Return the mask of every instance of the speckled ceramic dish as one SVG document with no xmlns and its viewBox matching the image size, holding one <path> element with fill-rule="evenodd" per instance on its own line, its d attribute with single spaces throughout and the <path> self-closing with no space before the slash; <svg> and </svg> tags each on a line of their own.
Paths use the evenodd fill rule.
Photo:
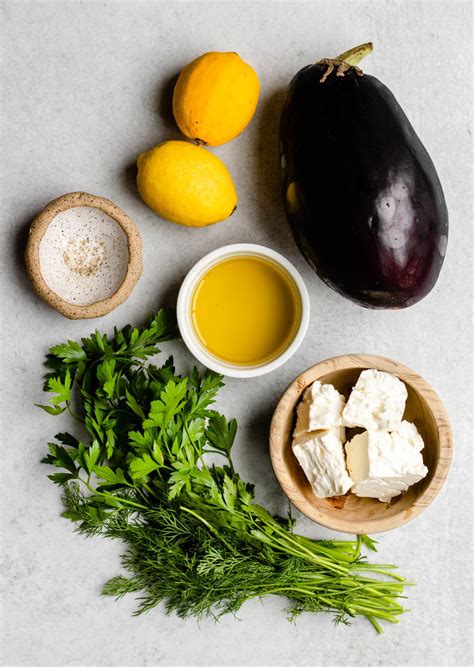
<svg viewBox="0 0 474 667">
<path fill-rule="evenodd" d="M 36 217 L 31 226 L 25 256 L 28 273 L 36 290 L 42 299 L 69 319 L 93 318 L 107 314 L 126 300 L 135 286 L 142 272 L 141 239 L 135 224 L 122 210 L 109 200 L 82 192 L 67 194 L 50 202 L 42 212 Z"/>
</svg>

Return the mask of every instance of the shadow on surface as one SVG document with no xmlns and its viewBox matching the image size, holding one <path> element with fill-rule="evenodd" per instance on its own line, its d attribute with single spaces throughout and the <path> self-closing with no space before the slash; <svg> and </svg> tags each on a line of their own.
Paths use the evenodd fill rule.
<svg viewBox="0 0 474 667">
<path fill-rule="evenodd" d="M 252 461 L 251 469 L 246 474 L 247 480 L 255 485 L 255 489 L 257 496 L 257 501 L 261 502 L 272 512 L 285 516 L 288 509 L 288 501 L 282 491 L 274 474 L 269 453 L 269 437 L 270 425 L 273 414 L 274 406 L 272 405 L 265 408 L 258 408 L 249 415 L 248 421 L 245 425 L 245 436 L 240 438 L 239 447 L 244 448 L 246 461 Z M 249 437 L 245 437 L 247 433 Z"/>
<path fill-rule="evenodd" d="M 252 165 L 257 206 L 258 206 L 259 221 L 271 241 L 279 246 L 287 246 L 293 244 L 291 232 L 286 220 L 281 199 L 279 142 L 279 124 L 281 110 L 286 93 L 286 89 L 280 89 L 274 91 L 259 102 L 260 111 L 256 119 L 256 143 Z"/>
<path fill-rule="evenodd" d="M 28 300 L 35 308 L 39 307 L 43 307 L 46 311 L 50 311 L 50 307 L 44 303 L 36 293 L 30 280 L 27 273 L 25 259 L 25 252 L 28 240 L 30 226 L 35 216 L 40 213 L 40 209 L 32 208 L 31 212 L 22 217 L 11 233 L 11 238 L 12 258 L 15 270 L 11 272 L 11 280 L 15 282 L 17 287 L 24 293 L 24 298 Z"/>
<path fill-rule="evenodd" d="M 151 95 L 153 101 L 153 107 L 159 117 L 156 127 L 157 131 L 145 145 L 139 146 L 137 143 L 137 149 L 134 155 L 129 157 L 121 170 L 120 175 L 121 184 L 131 194 L 142 202 L 136 186 L 137 168 L 136 161 L 139 154 L 148 150 L 160 143 L 165 141 L 178 139 L 187 140 L 180 132 L 173 117 L 172 101 L 174 88 L 179 75 L 179 71 L 165 80 Z"/>
<path fill-rule="evenodd" d="M 174 118 L 172 101 L 174 88 L 178 79 L 180 72 L 176 72 L 165 80 L 157 89 L 155 106 L 163 124 L 165 129 L 172 134 L 179 132 Z"/>
<path fill-rule="evenodd" d="M 183 271 L 179 277 L 174 279 L 173 281 L 166 285 L 165 289 L 160 291 L 160 293 L 158 297 L 152 301 L 152 312 L 156 312 L 160 307 L 167 307 L 176 309 L 178 293 L 187 271 Z"/>
</svg>

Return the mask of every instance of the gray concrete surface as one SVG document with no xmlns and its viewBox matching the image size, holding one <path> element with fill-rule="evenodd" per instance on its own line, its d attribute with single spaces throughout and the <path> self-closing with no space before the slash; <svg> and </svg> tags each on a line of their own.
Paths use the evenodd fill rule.
<svg viewBox="0 0 474 667">
<path fill-rule="evenodd" d="M 9 2 L 2 2 L 2 90 L 4 107 L 2 167 L 2 375 L 0 472 L 2 481 L 2 664 L 6 666 L 133 665 L 193 666 L 472 665 L 472 593 L 472 500 L 470 335 L 472 230 L 470 88 L 471 3 L 467 2 L 78 2 Z M 454 460 L 447 484 L 433 506 L 409 525 L 380 537 L 380 561 L 393 562 L 418 585 L 409 590 L 410 613 L 379 638 L 363 620 L 348 627 L 334 627 L 329 616 L 303 615 L 294 626 L 285 619 L 285 600 L 274 598 L 247 604 L 235 618 L 197 622 L 166 616 L 162 608 L 135 619 L 133 598 L 116 602 L 98 595 L 103 581 L 120 571 L 121 545 L 99 539 L 83 540 L 60 515 L 59 495 L 40 464 L 47 442 L 62 424 L 32 406 L 40 400 L 43 354 L 55 342 L 142 319 L 164 302 L 174 303 L 181 280 L 193 263 L 209 250 L 242 240 L 270 245 L 294 262 L 305 278 L 312 300 L 310 331 L 297 355 L 279 371 L 252 381 L 229 380 L 217 405 L 240 420 L 237 462 L 244 478 L 256 483 L 259 498 L 275 511 L 285 511 L 285 502 L 271 471 L 267 450 L 267 425 L 277 398 L 294 376 L 315 362 L 337 354 L 362 352 L 386 355 L 416 369 L 436 388 L 449 410 L 455 437 Z M 432 156 L 444 187 L 450 212 L 451 232 L 446 260 L 438 285 L 424 301 L 403 312 L 376 312 L 360 308 L 328 289 L 312 272 L 294 246 L 279 199 L 278 116 L 284 88 L 298 68 L 371 38 L 376 48 L 364 67 L 391 87 Z M 258 70 L 263 94 L 254 121 L 240 138 L 214 151 L 227 162 L 240 195 L 238 212 L 228 221 L 205 230 L 185 229 L 160 220 L 140 200 L 135 189 L 133 164 L 138 153 L 160 141 L 180 136 L 169 114 L 173 78 L 188 61 L 208 50 L 236 50 Z M 112 314 L 95 321 L 68 321 L 42 303 L 32 291 L 21 259 L 29 222 L 50 199 L 77 189 L 112 198 L 137 222 L 144 241 L 144 275 L 130 299 Z M 190 356 L 179 342 L 168 345 L 183 372 L 193 363 Z M 300 529 L 313 536 L 333 535 L 297 514 Z"/>
</svg>

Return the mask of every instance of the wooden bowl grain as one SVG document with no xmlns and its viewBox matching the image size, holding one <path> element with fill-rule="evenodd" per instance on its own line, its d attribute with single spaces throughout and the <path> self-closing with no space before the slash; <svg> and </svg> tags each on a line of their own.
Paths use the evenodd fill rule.
<svg viewBox="0 0 474 667">
<path fill-rule="evenodd" d="M 275 474 L 282 489 L 292 503 L 309 518 L 330 529 L 353 534 L 362 534 L 384 532 L 403 525 L 421 513 L 433 500 L 440 490 L 447 476 L 452 456 L 452 435 L 448 415 L 439 397 L 422 377 L 407 367 L 384 357 L 369 355 L 355 354 L 336 357 L 317 364 L 298 376 L 285 391 L 276 408 L 272 419 L 270 433 L 270 455 Z M 404 418 L 416 425 L 424 440 L 423 459 L 429 471 L 425 478 L 389 503 L 382 503 L 375 499 L 360 498 L 350 493 L 340 497 L 320 499 L 315 496 L 292 450 L 291 439 L 295 423 L 296 408 L 305 389 L 316 380 L 332 384 L 347 398 L 361 371 L 368 368 L 373 368 L 394 374 L 406 384 L 408 395 Z"/>
</svg>

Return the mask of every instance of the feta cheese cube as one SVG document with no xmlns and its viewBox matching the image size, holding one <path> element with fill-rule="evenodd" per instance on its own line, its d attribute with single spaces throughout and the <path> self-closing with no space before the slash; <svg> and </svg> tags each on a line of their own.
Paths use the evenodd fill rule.
<svg viewBox="0 0 474 667">
<path fill-rule="evenodd" d="M 367 369 L 362 372 L 350 395 L 343 412 L 343 425 L 350 427 L 363 427 L 369 431 L 386 430 L 394 430 L 402 420 L 407 396 L 407 390 L 405 384 L 392 374 L 372 369 Z"/>
<path fill-rule="evenodd" d="M 429 471 L 423 463 L 421 452 L 424 445 L 423 441 L 415 426 L 403 420 L 396 430 L 391 433 L 384 431 L 367 431 L 354 437 L 346 446 L 347 465 L 350 475 L 354 482 L 352 491 L 356 496 L 377 498 L 383 502 L 389 502 L 391 498 L 398 495 L 426 476 Z"/>
<path fill-rule="evenodd" d="M 342 426 L 342 411 L 344 407 L 345 401 L 344 397 L 330 384 L 323 384 L 318 381 L 314 381 L 304 392 L 303 399 L 298 406 L 297 411 L 297 421 L 294 433 L 294 440 L 297 441 L 304 437 L 309 433 L 314 431 L 330 429 Z M 344 439 L 344 431 L 340 431 L 341 439 Z"/>
<path fill-rule="evenodd" d="M 412 448 L 419 452 L 424 448 L 424 442 L 416 427 L 413 423 L 404 420 L 399 423 L 394 431 L 391 434 L 394 446 L 398 446 L 403 447 L 405 443 L 409 443 Z"/>
<path fill-rule="evenodd" d="M 342 442 L 335 431 L 325 431 L 327 432 L 310 434 L 306 439 L 300 441 L 293 445 L 293 451 L 311 485 L 313 492 L 318 498 L 322 498 L 343 495 L 352 487 L 353 482 L 347 473 Z"/>
</svg>

